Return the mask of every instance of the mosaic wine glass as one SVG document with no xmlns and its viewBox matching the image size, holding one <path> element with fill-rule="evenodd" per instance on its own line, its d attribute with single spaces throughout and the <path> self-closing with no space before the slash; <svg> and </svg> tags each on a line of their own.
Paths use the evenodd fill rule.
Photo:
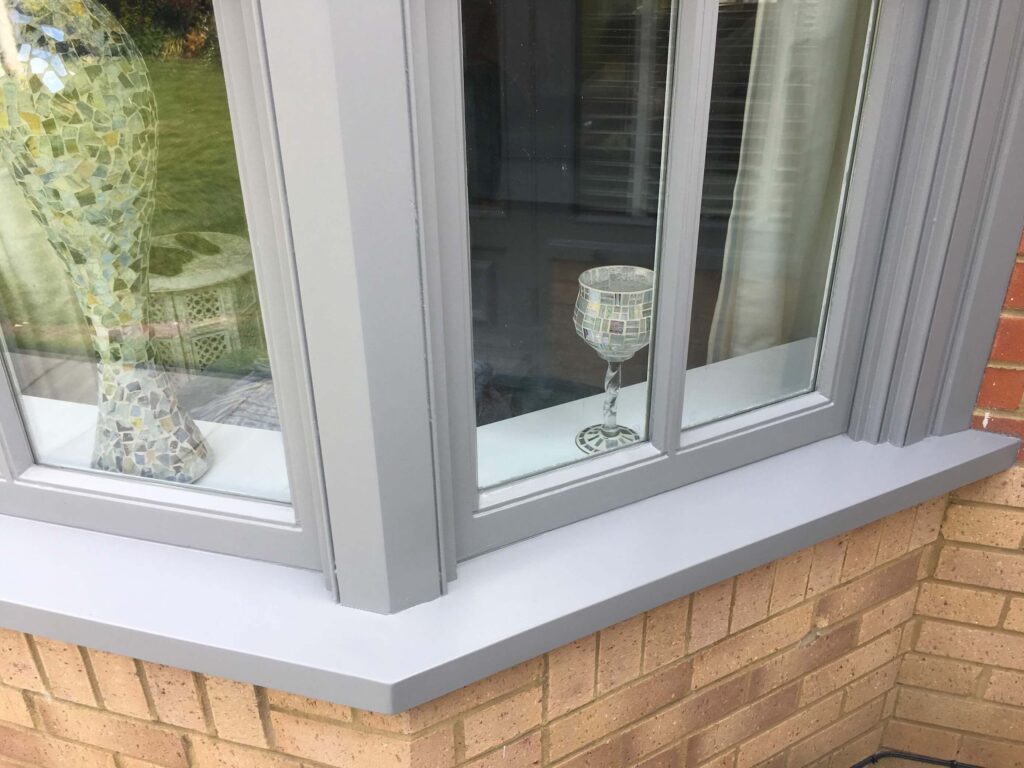
<svg viewBox="0 0 1024 768">
<path fill-rule="evenodd" d="M 127 33 L 108 10 L 94 0 L 0 0 L 0 153 L 71 280 L 82 311 L 89 322 L 98 359 L 98 417 L 92 464 L 98 469 L 163 480 L 194 483 L 209 467 L 210 453 L 206 441 L 189 414 L 179 406 L 171 381 L 155 359 L 147 321 L 148 274 L 157 154 L 157 109 L 145 62 Z"/>
<path fill-rule="evenodd" d="M 577 334 L 608 363 L 605 381 L 604 422 L 583 428 L 576 436 L 576 444 L 584 453 L 593 454 L 621 447 L 639 441 L 641 437 L 636 431 L 617 422 L 617 401 L 621 383 L 621 365 L 650 343 L 652 332 L 655 276 L 653 271 L 641 267 L 614 265 L 594 268 L 586 271 L 579 277 L 580 288 L 574 311 L 574 322 Z"/>
</svg>

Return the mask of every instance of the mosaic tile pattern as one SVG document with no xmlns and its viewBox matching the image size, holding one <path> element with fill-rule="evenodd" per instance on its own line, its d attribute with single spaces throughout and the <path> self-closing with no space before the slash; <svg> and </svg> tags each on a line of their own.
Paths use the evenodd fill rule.
<svg viewBox="0 0 1024 768">
<path fill-rule="evenodd" d="M 179 407 L 168 377 L 155 362 L 146 313 L 157 147 L 157 111 L 145 64 L 130 38 L 108 11 L 92 0 L 4 0 L 7 18 L 0 19 L 0 50 L 6 50 L 0 69 L 0 153 L 67 270 L 84 314 L 91 324 L 99 360 L 99 413 L 93 463 L 98 469 L 179 482 L 193 482 L 206 471 L 210 457 L 206 443 L 190 416 Z"/>
<path fill-rule="evenodd" d="M 608 362 L 624 362 L 650 343 L 653 324 L 654 286 L 654 273 L 650 270 L 638 267 L 615 265 L 586 270 L 579 278 L 580 288 L 574 311 L 574 323 L 578 335 Z"/>
<path fill-rule="evenodd" d="M 640 435 L 634 430 L 617 423 L 617 400 L 621 385 L 621 364 L 650 343 L 652 333 L 655 273 L 647 268 L 624 265 L 613 265 L 588 269 L 579 278 L 580 288 L 574 311 L 574 324 L 578 335 L 608 363 L 605 381 L 605 399 L 603 407 L 604 422 L 585 428 L 576 435 L 576 446 L 585 453 L 593 454 L 615 449 L 639 441 Z"/>
</svg>

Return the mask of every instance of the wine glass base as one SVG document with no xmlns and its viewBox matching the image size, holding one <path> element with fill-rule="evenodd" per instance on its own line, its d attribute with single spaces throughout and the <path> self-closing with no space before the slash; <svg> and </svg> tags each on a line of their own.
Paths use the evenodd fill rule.
<svg viewBox="0 0 1024 768">
<path fill-rule="evenodd" d="M 594 425 L 581 430 L 576 437 L 576 445 L 583 452 L 587 454 L 594 454 L 622 447 L 640 441 L 640 436 L 635 430 L 619 425 L 612 430 L 606 430 L 603 425 Z"/>
</svg>

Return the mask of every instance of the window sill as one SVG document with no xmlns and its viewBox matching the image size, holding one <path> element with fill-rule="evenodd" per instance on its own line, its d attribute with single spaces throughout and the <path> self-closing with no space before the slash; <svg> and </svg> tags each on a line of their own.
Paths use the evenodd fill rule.
<svg viewBox="0 0 1024 768">
<path fill-rule="evenodd" d="M 569 526 L 467 561 L 447 596 L 388 617 L 333 605 L 315 572 L 0 516 L 0 625 L 132 656 L 382 712 L 399 712 L 677 597 L 1007 468 L 1014 462 L 1018 442 L 1002 436 L 972 431 L 928 439 L 906 448 L 854 442 L 844 437 L 832 438 Z"/>
<path fill-rule="evenodd" d="M 259 505 L 259 509 L 266 512 L 268 522 L 295 523 L 291 507 L 282 433 L 273 430 L 204 421 L 196 421 L 215 459 L 207 473 L 194 484 L 178 490 L 198 489 L 237 495 L 271 503 Z M 50 466 L 76 469 L 90 466 L 96 429 L 97 406 L 38 396 L 23 396 L 21 401 L 25 418 L 35 440 L 35 447 L 39 462 Z"/>
<path fill-rule="evenodd" d="M 813 370 L 817 339 L 808 338 L 692 369 L 686 373 L 687 397 L 684 401 L 682 429 L 702 425 L 751 408 L 778 402 L 806 392 L 809 384 L 807 372 Z M 605 395 L 599 394 L 496 422 L 477 428 L 479 486 L 487 489 L 549 469 L 567 465 L 584 458 L 574 443 L 580 427 L 601 421 Z M 622 387 L 618 402 L 618 422 L 644 434 L 647 409 L 647 386 L 646 382 Z"/>
</svg>

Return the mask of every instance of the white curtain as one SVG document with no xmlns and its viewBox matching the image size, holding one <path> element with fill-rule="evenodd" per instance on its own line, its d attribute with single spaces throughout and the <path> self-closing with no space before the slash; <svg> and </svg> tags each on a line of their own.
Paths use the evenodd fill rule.
<svg viewBox="0 0 1024 768">
<path fill-rule="evenodd" d="M 758 7 L 739 165 L 725 247 L 721 287 L 710 334 L 708 362 L 715 362 L 818 334 L 853 119 L 871 1 L 863 0 L 762 0 Z"/>
</svg>

